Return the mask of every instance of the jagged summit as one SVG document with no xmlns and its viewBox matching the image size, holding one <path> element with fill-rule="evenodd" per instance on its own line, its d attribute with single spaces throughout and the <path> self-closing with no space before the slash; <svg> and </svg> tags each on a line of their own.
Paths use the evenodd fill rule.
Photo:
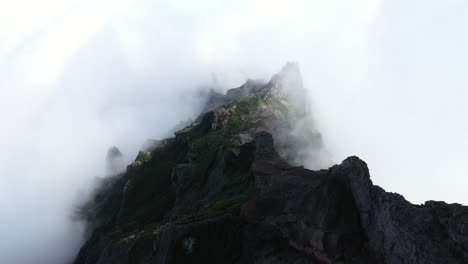
<svg viewBox="0 0 468 264">
<path fill-rule="evenodd" d="M 315 129 L 308 107 L 309 103 L 306 89 L 303 87 L 301 74 L 297 63 L 290 62 L 283 66 L 280 72 L 273 75 L 270 81 L 266 83 L 260 81 L 248 80 L 242 86 L 228 90 L 225 95 L 215 93 L 210 96 L 202 114 L 194 123 L 199 124 L 203 118 L 214 120 L 204 122 L 212 122 L 211 127 L 222 127 L 227 118 L 239 117 L 243 124 L 243 129 L 237 132 L 240 139 L 234 139 L 238 142 L 245 143 L 254 138 L 254 134 L 260 131 L 266 131 L 274 135 L 276 147 L 281 156 L 294 165 L 306 165 L 313 168 L 318 168 L 329 163 L 328 156 L 323 144 L 321 134 Z M 175 133 L 177 138 L 185 140 L 185 136 L 192 126 Z M 240 107 L 245 109 L 235 109 Z"/>
<path fill-rule="evenodd" d="M 304 88 L 303 85 L 301 72 L 298 63 L 294 62 L 287 62 L 283 67 L 280 72 L 274 75 L 273 76 L 270 82 L 273 86 L 280 86 L 286 88 L 290 90 L 296 89 L 300 90 Z"/>
<path fill-rule="evenodd" d="M 282 67 L 281 71 L 273 75 L 269 82 L 266 83 L 260 80 L 255 80 L 249 79 L 242 85 L 240 87 L 229 89 L 225 95 L 211 90 L 203 111 L 206 112 L 220 106 L 231 103 L 234 101 L 252 94 L 262 91 L 265 97 L 272 96 L 284 100 L 292 101 L 296 104 L 301 103 L 302 105 L 307 92 L 304 88 L 300 69 L 298 64 L 294 62 L 289 62 Z"/>
<path fill-rule="evenodd" d="M 208 98 L 203 109 L 203 113 L 214 109 L 220 106 L 231 103 L 236 100 L 243 97 L 247 96 L 252 93 L 258 92 L 265 85 L 262 81 L 258 80 L 254 80 L 248 79 L 244 84 L 239 87 L 235 88 L 229 89 L 225 95 L 222 94 L 215 91 L 211 90 L 208 96 Z"/>
<path fill-rule="evenodd" d="M 386 192 L 371 181 L 367 164 L 356 157 L 349 157 L 340 164 L 327 169 L 315 170 L 304 168 L 304 162 L 319 165 L 323 147 L 320 135 L 309 123 L 302 123 L 308 112 L 298 111 L 295 99 L 287 91 L 303 89 L 299 71 L 296 64 L 288 64 L 270 82 L 262 84 L 249 82 L 219 97 L 212 106 L 191 124 L 175 133 L 175 137 L 158 142 L 139 154 L 136 161 L 122 174 L 109 178 L 82 210 L 91 234 L 75 260 L 75 264 L 134 263 L 217 263 L 249 264 L 260 263 L 345 263 L 353 264 L 372 263 L 393 264 L 406 263 L 411 264 L 468 263 L 468 208 L 460 205 L 431 202 L 418 206 L 411 204 L 400 195 Z M 271 93 L 282 90 L 285 94 Z"/>
</svg>

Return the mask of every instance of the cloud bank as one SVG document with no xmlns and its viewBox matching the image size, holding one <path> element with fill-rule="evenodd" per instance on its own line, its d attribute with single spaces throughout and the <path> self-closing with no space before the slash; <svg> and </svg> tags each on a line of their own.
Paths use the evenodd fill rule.
<svg viewBox="0 0 468 264">
<path fill-rule="evenodd" d="M 274 1 L 258 0 L 254 1 L 182 0 L 168 1 L 144 0 L 60 1 L 56 0 L 36 1 L 22 0 L 0 4 L 0 201 L 1 214 L 0 263 L 62 263 L 73 258 L 81 244 L 82 226 L 71 220 L 74 205 L 86 196 L 85 191 L 95 176 L 104 174 L 106 150 L 113 145 L 119 146 L 127 161 L 131 160 L 145 139 L 168 137 L 170 128 L 196 113 L 200 106 L 194 89 L 213 84 L 213 75 L 222 90 L 239 85 L 247 78 L 267 79 L 287 61 L 294 60 L 300 64 L 305 85 L 309 90 L 316 124 L 335 163 L 350 155 L 358 155 L 369 163 L 374 182 L 389 190 L 401 193 L 413 203 L 431 199 L 468 203 L 465 193 L 468 152 L 468 125 L 465 121 L 468 111 L 465 101 L 467 94 L 468 35 L 463 34 L 468 10 L 467 1 L 386 1 L 380 0 L 338 1 Z"/>
</svg>

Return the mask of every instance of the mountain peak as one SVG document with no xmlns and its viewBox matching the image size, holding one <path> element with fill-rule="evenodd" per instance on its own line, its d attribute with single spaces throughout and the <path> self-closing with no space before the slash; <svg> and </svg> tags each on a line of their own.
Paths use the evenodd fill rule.
<svg viewBox="0 0 468 264">
<path fill-rule="evenodd" d="M 82 248 L 74 264 L 115 263 L 123 264 L 138 263 L 194 264 L 199 263 L 395 263 L 456 263 L 468 263 L 468 232 L 466 227 L 468 207 L 432 202 L 416 206 L 405 200 L 403 196 L 387 192 L 371 182 L 368 165 L 357 157 L 350 157 L 329 169 L 311 170 L 299 165 L 309 165 L 319 159 L 323 146 L 320 135 L 310 123 L 299 123 L 306 118 L 295 109 L 307 105 L 299 67 L 296 63 L 289 63 L 266 84 L 248 82 L 213 101 L 213 108 L 201 114 L 194 123 L 175 133 L 175 138 L 165 139 L 164 143 L 143 153 L 137 158 L 138 166 L 129 166 L 126 172 L 112 177 L 112 181 L 106 181 L 82 211 L 90 227 L 95 229 L 87 243 Z M 112 149 L 109 156 L 119 157 L 120 150 Z M 312 151 L 317 153 L 304 159 Z"/>
<path fill-rule="evenodd" d="M 272 78 L 270 82 L 272 85 L 279 86 L 286 89 L 290 90 L 303 89 L 303 85 L 301 71 L 298 63 L 294 62 L 287 62 L 282 68 L 279 73 L 275 74 Z"/>
<path fill-rule="evenodd" d="M 298 63 L 294 62 L 287 62 L 277 74 L 273 75 L 271 79 L 265 87 L 264 92 L 266 97 L 275 97 L 288 102 L 293 106 L 296 112 L 303 116 L 309 113 L 308 112 L 309 107 L 308 94 L 307 90 L 304 88 L 302 76 Z"/>
</svg>

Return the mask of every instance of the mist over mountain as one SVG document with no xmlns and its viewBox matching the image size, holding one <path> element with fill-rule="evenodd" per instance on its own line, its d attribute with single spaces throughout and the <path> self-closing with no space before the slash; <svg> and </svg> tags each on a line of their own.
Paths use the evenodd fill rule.
<svg viewBox="0 0 468 264">
<path fill-rule="evenodd" d="M 465 227 L 468 220 L 468 207 L 457 204 L 429 201 L 422 205 L 413 205 L 398 194 L 387 192 L 371 181 L 367 164 L 356 156 L 346 158 L 341 164 L 317 171 L 298 166 L 302 160 L 312 167 L 326 168 L 327 153 L 319 131 L 314 128 L 298 64 L 288 63 L 266 83 L 248 81 L 240 87 L 228 90 L 225 95 L 211 92 L 199 117 L 185 127 L 175 132 L 174 137 L 154 141 L 154 147 L 140 151 L 134 162 L 128 165 L 125 172 L 102 179 L 90 200 L 81 207 L 79 215 L 87 224 L 87 239 L 74 262 L 75 264 L 134 263 L 378 263 L 386 264 L 417 263 L 466 263 L 468 259 L 468 231 Z M 119 154 L 114 146 L 109 152 L 115 157 Z"/>
</svg>

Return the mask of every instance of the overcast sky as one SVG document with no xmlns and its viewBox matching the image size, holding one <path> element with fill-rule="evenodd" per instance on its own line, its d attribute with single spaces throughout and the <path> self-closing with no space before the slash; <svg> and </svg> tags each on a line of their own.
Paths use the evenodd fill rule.
<svg viewBox="0 0 468 264">
<path fill-rule="evenodd" d="M 94 177 L 103 174 L 105 153 L 110 146 L 117 145 L 130 162 L 145 139 L 169 136 L 169 129 L 189 116 L 194 117 L 199 105 L 193 95 L 196 88 L 210 83 L 214 74 L 225 89 L 239 85 L 247 78 L 267 79 L 289 60 L 297 61 L 301 67 L 305 84 L 309 90 L 316 123 L 335 164 L 350 155 L 358 155 L 368 163 L 373 181 L 387 190 L 400 193 L 413 203 L 421 203 L 429 199 L 468 204 L 466 189 L 468 185 L 468 33 L 468 0 L 326 0 L 299 0 L 277 1 L 271 0 L 201 1 L 183 0 L 167 1 L 145 0 L 41 0 L 0 1 L 0 231 L 0 263 L 61 263 L 73 257 L 81 243 L 82 226 L 70 220 L 74 207 L 85 194 Z"/>
</svg>

